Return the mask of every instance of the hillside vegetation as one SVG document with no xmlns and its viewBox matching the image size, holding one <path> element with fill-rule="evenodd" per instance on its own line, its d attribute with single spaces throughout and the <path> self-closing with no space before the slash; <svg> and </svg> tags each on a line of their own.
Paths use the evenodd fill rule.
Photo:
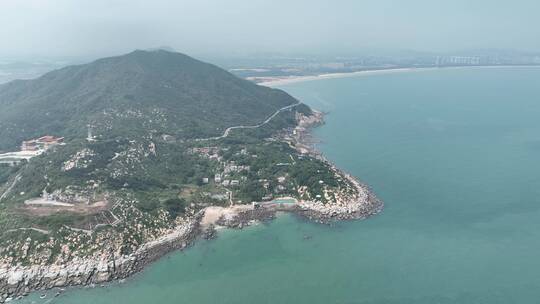
<svg viewBox="0 0 540 304">
<path fill-rule="evenodd" d="M 62 263 L 77 256 L 97 256 L 105 252 L 128 254 L 147 242 L 158 238 L 207 207 L 270 201 L 277 198 L 288 197 L 325 204 L 339 201 L 338 197 L 354 195 L 356 190 L 325 161 L 299 152 L 296 148 L 296 137 L 304 128 L 298 126 L 299 122 L 316 121 L 320 115 L 282 91 L 259 86 L 238 78 L 219 68 L 178 53 L 163 51 L 136 51 L 126 55 L 103 59 L 84 65 L 67 67 L 47 74 L 34 80 L 12 82 L 0 87 L 0 150 L 16 151 L 22 141 L 45 135 L 65 137 L 63 144 L 53 146 L 40 155 L 14 166 L 0 165 L 0 264 L 39 264 Z M 254 128 L 237 128 L 230 132 L 224 130 L 234 126 L 258 126 Z M 87 129 L 92 130 L 92 138 L 87 138 Z"/>
<path fill-rule="evenodd" d="M 259 86 L 239 78 L 213 65 L 204 63 L 182 54 L 160 50 L 156 51 L 135 51 L 126 55 L 102 59 L 88 64 L 68 67 L 51 72 L 37 79 L 15 81 L 0 86 L 0 151 L 15 150 L 23 140 L 50 134 L 71 139 L 86 137 L 87 125 L 92 125 L 96 133 L 111 138 L 118 135 L 124 138 L 167 134 L 179 139 L 220 135 L 229 126 L 259 123 L 279 108 L 295 103 L 294 99 L 283 91 Z"/>
</svg>

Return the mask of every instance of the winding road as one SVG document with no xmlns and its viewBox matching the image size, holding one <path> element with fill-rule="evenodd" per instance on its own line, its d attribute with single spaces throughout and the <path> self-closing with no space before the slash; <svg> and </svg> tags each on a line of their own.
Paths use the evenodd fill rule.
<svg viewBox="0 0 540 304">
<path fill-rule="evenodd" d="M 4 192 L 0 197 L 0 201 L 2 201 L 11 191 L 15 186 L 17 183 L 21 178 L 22 172 L 21 172 L 17 174 L 12 183 Z"/>
<path fill-rule="evenodd" d="M 275 117 L 280 113 L 284 111 L 295 107 L 301 104 L 301 101 L 281 108 L 276 111 L 260 124 L 249 126 L 244 126 L 244 125 L 229 127 L 224 131 L 223 135 L 214 137 L 207 138 L 195 139 L 195 141 L 204 141 L 217 140 L 222 139 L 228 137 L 231 131 L 237 129 L 255 129 L 263 126 L 267 124 Z M 4 193 L 0 196 L 0 200 L 6 197 L 20 179 L 20 172 L 15 178 L 13 182 Z M 12 229 L 4 232 L 10 232 L 18 230 L 33 230 L 44 234 L 48 234 L 48 231 L 35 228 L 20 228 L 16 229 Z M 93 230 L 85 230 L 68 227 L 73 230 L 80 231 L 87 233 Z M 110 212 L 116 220 L 112 225 L 117 224 L 120 220 L 111 212 Z M 233 199 L 230 196 L 231 204 Z M 111 210 L 115 209 L 113 207 Z M 229 194 L 232 196 L 232 193 Z"/>
<path fill-rule="evenodd" d="M 223 134 L 224 135 L 213 137 L 207 138 L 195 139 L 195 141 L 202 141 L 217 140 L 222 139 L 228 137 L 231 131 L 237 129 L 253 129 L 261 127 L 267 124 L 268 123 L 276 116 L 280 113 L 284 111 L 295 107 L 301 104 L 301 102 L 297 102 L 297 103 L 283 107 L 279 109 L 270 116 L 264 121 L 261 123 L 257 125 L 249 126 L 245 126 L 243 125 L 230 127 L 225 130 Z"/>
</svg>

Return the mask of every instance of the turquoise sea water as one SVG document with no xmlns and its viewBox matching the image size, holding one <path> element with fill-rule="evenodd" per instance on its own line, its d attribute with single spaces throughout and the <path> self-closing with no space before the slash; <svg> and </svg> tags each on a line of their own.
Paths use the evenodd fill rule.
<svg viewBox="0 0 540 304">
<path fill-rule="evenodd" d="M 361 303 L 365 304 L 400 303 L 540 303 L 540 69 L 526 68 L 452 69 L 376 75 L 308 82 L 282 86 L 285 90 L 315 108 L 327 111 L 326 124 L 314 132 L 321 141 L 320 149 L 337 164 L 370 185 L 387 206 L 383 213 L 366 221 L 342 223 L 333 228 L 304 222 L 291 216 L 282 216 L 269 225 L 260 225 L 240 231 L 224 231 L 217 240 L 198 242 L 193 248 L 164 258 L 127 282 L 94 289 L 73 289 L 48 303 L 191 303 Z M 51 299 L 39 300 L 36 295 L 23 301 L 41 303 Z"/>
</svg>

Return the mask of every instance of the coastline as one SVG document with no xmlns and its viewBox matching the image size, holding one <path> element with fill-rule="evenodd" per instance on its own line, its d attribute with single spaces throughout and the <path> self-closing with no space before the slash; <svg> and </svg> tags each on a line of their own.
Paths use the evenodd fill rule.
<svg viewBox="0 0 540 304">
<path fill-rule="evenodd" d="M 335 174 L 348 181 L 354 193 L 338 193 L 337 203 L 326 203 L 297 200 L 293 205 L 274 203 L 256 205 L 236 205 L 228 207 L 208 207 L 189 217 L 169 232 L 150 242 L 144 244 L 133 253 L 128 255 L 116 256 L 112 253 L 102 253 L 100 259 L 80 258 L 61 265 L 42 265 L 18 266 L 0 265 L 0 303 L 8 302 L 34 292 L 59 288 L 57 295 L 66 287 L 91 286 L 124 279 L 143 270 L 147 266 L 172 251 L 186 249 L 199 238 L 209 239 L 216 236 L 216 228 L 226 228 L 241 229 L 254 223 L 273 220 L 278 212 L 289 212 L 317 223 L 328 224 L 334 221 L 364 219 L 380 212 L 384 205 L 366 185 L 362 184 L 353 176 L 338 168 L 320 154 L 310 142 L 312 128 L 323 124 L 323 116 L 321 112 L 314 111 L 313 115 L 299 119 L 298 126 L 294 129 L 295 139 L 293 145 L 299 153 L 315 157 L 328 164 Z"/>
<path fill-rule="evenodd" d="M 0 303 L 9 302 L 15 299 L 19 299 L 33 292 L 50 290 L 54 288 L 58 288 L 57 296 L 65 287 L 86 286 L 93 286 L 104 283 L 124 279 L 143 270 L 148 265 L 174 250 L 182 250 L 190 246 L 200 233 L 199 224 L 203 213 L 199 212 L 169 233 L 143 245 L 132 254 L 117 257 L 112 253 L 103 253 L 100 260 L 87 258 L 77 259 L 65 264 L 59 265 L 6 266 L 0 264 Z"/>
<path fill-rule="evenodd" d="M 495 68 L 493 69 L 502 68 L 540 68 L 540 65 L 493 65 L 489 66 L 459 66 L 437 67 L 411 67 L 395 68 L 364 70 L 351 72 L 329 73 L 305 76 L 287 76 L 263 77 L 259 78 L 255 77 L 249 77 L 246 79 L 256 82 L 258 85 L 270 87 L 276 87 L 295 83 L 320 80 L 355 77 L 396 73 L 417 72 L 446 69 L 456 69 Z M 260 82 L 255 81 L 260 79 L 264 80 Z"/>
<path fill-rule="evenodd" d="M 311 131 L 316 127 L 324 123 L 324 113 L 316 111 L 314 111 L 313 116 L 299 120 L 299 123 L 292 134 L 295 134 L 294 147 L 299 153 L 311 156 L 329 165 L 334 174 L 348 181 L 350 185 L 356 192 L 356 194 L 339 193 L 336 203 L 328 204 L 324 204 L 320 202 L 299 201 L 297 213 L 315 222 L 327 224 L 336 220 L 362 220 L 379 213 L 384 209 L 384 204 L 374 193 L 368 186 L 362 183 L 354 176 L 346 172 L 327 159 L 313 144 Z"/>
</svg>

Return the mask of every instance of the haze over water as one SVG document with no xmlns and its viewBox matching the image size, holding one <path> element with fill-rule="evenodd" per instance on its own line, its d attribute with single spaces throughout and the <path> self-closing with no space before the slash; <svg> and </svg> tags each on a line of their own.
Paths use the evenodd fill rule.
<svg viewBox="0 0 540 304">
<path fill-rule="evenodd" d="M 414 303 L 538 303 L 540 293 L 540 68 L 472 68 L 424 71 L 316 81 L 284 86 L 285 90 L 314 108 L 330 112 L 323 127 L 316 129 L 315 134 L 322 142 L 319 147 L 329 159 L 370 185 L 387 206 L 382 214 L 365 221 L 340 223 L 334 228 L 307 223 L 290 216 L 281 217 L 269 225 L 260 225 L 240 231 L 224 231 L 217 240 L 198 242 L 192 249 L 164 258 L 125 283 L 104 288 L 71 290 L 48 303 L 148 303 Z M 23 301 L 45 302 L 35 295 Z"/>
</svg>

